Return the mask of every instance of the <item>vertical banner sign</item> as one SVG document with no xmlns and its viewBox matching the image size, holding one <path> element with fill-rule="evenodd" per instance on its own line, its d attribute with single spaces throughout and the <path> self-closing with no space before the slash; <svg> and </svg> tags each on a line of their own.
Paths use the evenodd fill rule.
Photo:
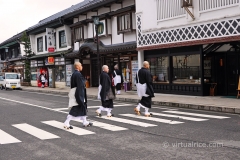
<svg viewBox="0 0 240 160">
<path fill-rule="evenodd" d="M 47 46 L 48 52 L 55 52 L 55 42 L 54 29 L 52 28 L 46 28 L 47 43 Z"/>
</svg>

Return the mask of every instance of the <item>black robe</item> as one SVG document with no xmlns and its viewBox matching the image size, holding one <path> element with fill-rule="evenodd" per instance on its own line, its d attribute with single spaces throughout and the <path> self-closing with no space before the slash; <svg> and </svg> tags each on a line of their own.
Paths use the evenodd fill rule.
<svg viewBox="0 0 240 160">
<path fill-rule="evenodd" d="M 112 99 L 106 100 L 106 95 L 107 97 L 109 90 L 110 92 L 110 88 L 112 89 L 112 93 L 115 95 L 114 91 L 113 93 L 114 90 L 112 88 L 112 84 L 111 86 L 112 82 L 110 76 L 105 72 L 103 71 L 100 76 L 100 83 L 102 87 L 101 91 L 100 92 L 101 99 L 102 105 L 105 108 L 113 108 L 113 101 Z"/>
<path fill-rule="evenodd" d="M 149 97 L 142 97 L 141 101 L 140 102 L 142 105 L 148 108 L 151 108 L 152 98 L 153 96 L 154 98 L 154 92 L 152 84 L 153 80 L 153 77 L 148 69 L 144 68 L 141 68 L 138 73 L 140 83 L 142 84 L 146 83 L 147 87 L 146 92 L 147 95 L 149 95 Z M 138 78 L 136 74 L 136 81 L 138 84 Z"/>
<path fill-rule="evenodd" d="M 120 76 L 121 76 L 121 83 L 118 83 L 116 86 L 116 90 L 121 90 L 121 84 L 123 83 L 123 79 L 122 72 L 119 70 L 117 69 L 113 70 L 117 73 L 115 74 L 113 71 L 113 77 L 117 76 L 116 75 L 116 74 Z"/>
<path fill-rule="evenodd" d="M 77 106 L 73 106 L 70 111 L 69 114 L 75 117 L 80 116 L 86 116 L 87 112 L 87 100 L 85 84 L 85 79 L 81 73 L 79 71 L 75 70 L 71 77 L 71 88 L 73 88 L 77 87 L 76 89 L 75 96 L 76 100 L 79 105 Z M 84 101 L 85 99 L 85 103 Z"/>
</svg>

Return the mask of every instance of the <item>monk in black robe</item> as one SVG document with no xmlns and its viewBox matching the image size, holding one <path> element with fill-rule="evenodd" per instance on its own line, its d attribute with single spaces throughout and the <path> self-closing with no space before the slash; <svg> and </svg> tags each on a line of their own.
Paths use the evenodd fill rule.
<svg viewBox="0 0 240 160">
<path fill-rule="evenodd" d="M 148 97 L 143 97 L 138 105 L 134 110 L 135 111 L 137 115 L 139 115 L 141 114 L 140 109 L 141 107 L 145 109 L 145 116 L 150 117 L 148 116 L 152 116 L 152 114 L 148 112 L 151 107 L 152 101 L 152 97 L 154 97 L 154 92 L 152 84 L 153 77 L 150 72 L 149 69 L 150 67 L 149 62 L 145 61 L 143 63 L 143 67 L 139 70 L 137 75 L 136 74 L 136 80 L 138 84 L 138 80 L 139 77 L 139 82 L 142 84 L 146 83 L 147 87 L 146 91 L 146 95 L 148 95 Z"/>
<path fill-rule="evenodd" d="M 113 100 L 115 97 L 114 86 L 112 86 L 112 82 L 110 76 L 108 75 L 109 69 L 107 65 L 104 65 L 102 68 L 103 71 L 102 72 L 100 76 L 100 85 L 102 86 L 101 89 L 100 94 L 102 105 L 96 112 L 98 116 L 101 116 L 101 111 L 106 111 L 107 113 L 107 117 L 111 117 L 114 115 L 111 112 L 113 108 Z"/>
<path fill-rule="evenodd" d="M 76 87 L 75 97 L 78 104 L 77 106 L 73 106 L 70 111 L 65 122 L 64 123 L 64 128 L 69 129 L 73 129 L 73 127 L 69 124 L 71 120 L 83 121 L 83 125 L 86 126 L 92 126 L 93 124 L 87 121 L 86 117 L 87 113 L 87 100 L 85 83 L 85 79 L 81 73 L 79 72 L 82 71 L 82 67 L 83 68 L 81 63 L 79 62 L 77 62 L 74 64 L 75 70 L 71 77 L 71 88 L 75 88 Z"/>
<path fill-rule="evenodd" d="M 113 77 L 116 78 L 114 77 L 119 76 L 122 78 L 118 80 L 121 80 L 119 81 L 118 82 L 116 85 L 116 88 L 118 96 L 120 93 L 121 95 L 121 86 L 123 82 L 123 78 L 122 73 L 119 69 L 117 64 L 116 66 L 115 64 L 114 68 Z"/>
</svg>

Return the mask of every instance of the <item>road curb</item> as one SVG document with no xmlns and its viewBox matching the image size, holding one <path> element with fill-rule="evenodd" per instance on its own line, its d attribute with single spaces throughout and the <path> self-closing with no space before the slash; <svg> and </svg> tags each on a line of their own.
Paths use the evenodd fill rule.
<svg viewBox="0 0 240 160">
<path fill-rule="evenodd" d="M 154 105 L 158 105 L 171 107 L 182 108 L 194 109 L 199 110 L 213 111 L 218 112 L 229 113 L 236 114 L 240 114 L 240 108 L 229 107 L 221 106 L 212 106 L 204 105 L 192 104 L 173 102 L 169 102 L 159 101 L 153 100 L 152 103 Z M 38 89 L 40 90 L 34 89 L 35 90 L 25 88 L 21 89 L 24 91 L 39 92 L 44 93 L 48 93 L 64 95 L 68 95 L 68 92 L 62 91 L 54 91 L 44 90 Z M 137 103 L 135 104 L 139 103 L 140 100 L 139 99 L 123 98 L 117 98 L 114 100 L 119 101 L 128 102 Z M 97 96 L 93 95 L 87 95 L 87 97 L 93 99 L 97 99 Z"/>
</svg>

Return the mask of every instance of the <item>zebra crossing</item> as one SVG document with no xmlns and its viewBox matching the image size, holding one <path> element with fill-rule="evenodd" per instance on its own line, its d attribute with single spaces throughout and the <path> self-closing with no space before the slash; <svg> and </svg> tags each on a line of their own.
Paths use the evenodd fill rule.
<svg viewBox="0 0 240 160">
<path fill-rule="evenodd" d="M 139 116 L 134 114 L 120 114 L 110 118 L 106 116 L 98 117 L 97 115 L 93 121 L 92 119 L 89 121 L 93 122 L 93 127 L 97 128 L 97 132 L 100 132 L 100 130 L 106 130 L 112 132 L 116 132 L 129 130 L 129 128 L 122 127 L 117 125 L 113 125 L 112 122 L 123 124 L 121 123 L 127 124 L 130 126 L 134 126 L 146 128 L 147 127 L 156 127 L 161 124 L 176 125 L 180 125 L 190 121 L 195 122 L 204 122 L 213 119 L 224 120 L 231 117 L 222 116 L 207 114 L 203 114 L 186 112 L 174 110 L 165 110 L 160 113 L 152 112 L 154 116 L 150 117 Z M 30 124 L 24 123 L 14 124 L 11 126 L 23 132 L 41 140 L 57 139 L 61 138 L 60 136 L 49 132 L 44 130 L 42 125 L 40 129 L 38 126 L 34 126 Z M 73 126 L 73 129 L 67 130 L 63 128 L 63 123 L 55 120 L 51 120 L 47 121 L 41 121 L 41 123 L 54 128 L 60 130 L 69 134 L 73 134 L 77 136 L 83 136 L 92 135 L 96 134 L 96 130 L 94 133 L 90 128 L 88 128 Z M 0 128 L 0 144 L 7 144 L 18 143 L 23 142 L 19 139 L 6 132 Z M 170 117 L 172 119 L 166 119 Z M 106 122 L 100 122 L 104 120 Z"/>
</svg>

